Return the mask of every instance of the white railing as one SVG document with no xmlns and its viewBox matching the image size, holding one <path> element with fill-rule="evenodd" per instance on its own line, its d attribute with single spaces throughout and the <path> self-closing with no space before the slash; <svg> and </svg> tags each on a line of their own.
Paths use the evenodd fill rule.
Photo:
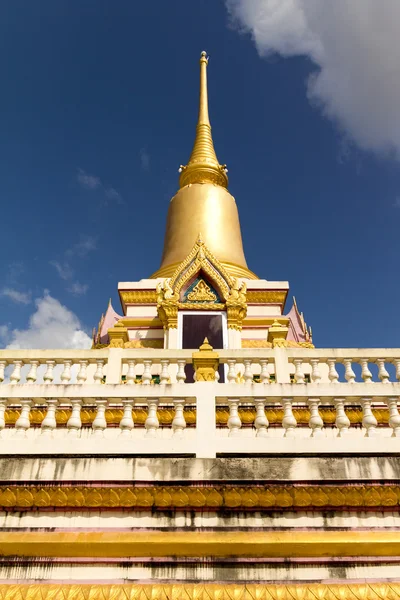
<svg viewBox="0 0 400 600">
<path fill-rule="evenodd" d="M 185 383 L 185 365 L 192 363 L 192 351 L 115 349 L 66 351 L 0 350 L 0 454 L 113 454 L 127 452 L 137 454 L 185 454 L 205 457 L 225 454 L 294 452 L 337 453 L 345 452 L 392 453 L 399 451 L 400 419 L 398 407 L 400 395 L 400 349 L 296 349 L 277 348 L 258 350 L 219 350 L 225 381 Z"/>
</svg>

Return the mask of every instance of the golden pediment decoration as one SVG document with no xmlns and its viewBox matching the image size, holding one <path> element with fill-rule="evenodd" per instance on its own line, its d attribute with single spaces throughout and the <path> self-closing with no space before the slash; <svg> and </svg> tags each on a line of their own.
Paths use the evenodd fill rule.
<svg viewBox="0 0 400 600">
<path fill-rule="evenodd" d="M 217 298 L 216 294 L 212 291 L 205 281 L 201 279 L 194 287 L 192 291 L 187 296 L 188 300 L 194 302 L 204 302 L 209 303 L 216 302 Z"/>
<path fill-rule="evenodd" d="M 157 284 L 157 308 L 159 317 L 163 324 L 164 329 L 177 328 L 178 309 L 193 310 L 226 310 L 227 316 L 228 328 L 232 329 L 241 330 L 243 321 L 247 314 L 247 302 L 246 298 L 247 290 L 245 282 L 241 282 L 236 278 L 229 275 L 225 268 L 209 250 L 199 235 L 194 247 L 185 260 L 179 265 L 171 278 L 167 278 Z M 219 299 L 202 278 L 188 295 L 189 302 L 184 302 L 183 294 L 198 275 L 204 274 L 219 295 L 221 302 L 215 302 Z"/>
</svg>

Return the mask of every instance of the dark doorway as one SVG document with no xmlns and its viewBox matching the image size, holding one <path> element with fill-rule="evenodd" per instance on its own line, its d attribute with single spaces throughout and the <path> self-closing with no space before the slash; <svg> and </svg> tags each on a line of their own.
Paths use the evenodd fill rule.
<svg viewBox="0 0 400 600">
<path fill-rule="evenodd" d="M 214 349 L 223 349 L 223 328 L 222 315 L 208 314 L 182 314 L 183 331 L 182 340 L 182 348 L 196 350 L 203 342 L 206 336 L 209 342 Z M 192 383 L 194 372 L 192 365 L 186 365 L 185 370 L 187 383 Z M 219 370 L 220 382 L 224 382 L 224 366 L 220 365 Z"/>
</svg>

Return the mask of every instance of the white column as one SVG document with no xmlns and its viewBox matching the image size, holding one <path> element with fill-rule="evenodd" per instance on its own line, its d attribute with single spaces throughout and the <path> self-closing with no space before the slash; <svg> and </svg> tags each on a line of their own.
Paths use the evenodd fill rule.
<svg viewBox="0 0 400 600">
<path fill-rule="evenodd" d="M 103 375 L 104 361 L 103 359 L 97 359 L 96 361 L 97 365 L 96 372 L 95 370 L 94 377 L 94 382 L 97 384 L 101 384 L 103 379 Z"/>
<path fill-rule="evenodd" d="M 108 355 L 107 367 L 106 384 L 121 384 L 122 366 L 122 357 L 124 350 L 120 348 L 109 348 L 108 350 L 109 354 Z"/>
<path fill-rule="evenodd" d="M 336 360 L 334 359 L 328 359 L 327 361 L 329 369 L 328 376 L 330 382 L 335 384 L 338 383 L 339 376 L 338 373 L 336 369 Z"/>
<path fill-rule="evenodd" d="M 256 437 L 267 437 L 268 431 L 269 422 L 265 413 L 265 399 L 254 399 L 256 410 L 256 416 L 254 424 L 256 429 Z"/>
<path fill-rule="evenodd" d="M 274 350 L 275 372 L 275 378 L 277 383 L 290 383 L 290 372 L 286 349 L 277 347 Z"/>
<path fill-rule="evenodd" d="M 56 399 L 48 399 L 47 402 L 47 411 L 46 415 L 41 424 L 41 433 L 47 436 L 51 436 L 54 429 L 56 429 L 56 411 L 58 400 Z"/>
<path fill-rule="evenodd" d="M 322 419 L 319 413 L 318 408 L 320 402 L 320 398 L 309 398 L 308 402 L 310 409 L 310 413 L 309 426 L 311 429 L 311 437 L 322 437 L 323 434 L 322 429 L 324 424 Z"/>
<path fill-rule="evenodd" d="M 386 400 L 389 410 L 389 425 L 393 430 L 392 437 L 400 437 L 400 417 L 397 402 L 397 397 L 386 398 Z"/>
<path fill-rule="evenodd" d="M 21 376 L 22 361 L 20 360 L 17 360 L 13 361 L 14 368 L 12 373 L 11 374 L 10 379 L 10 383 L 15 385 L 19 383 Z"/>
<path fill-rule="evenodd" d="M 86 382 L 87 376 L 87 369 L 88 361 L 86 360 L 81 360 L 79 361 L 80 367 L 79 371 L 77 375 L 77 380 L 79 384 L 83 384 Z"/>
<path fill-rule="evenodd" d="M 229 429 L 229 436 L 237 436 L 241 427 L 242 423 L 240 417 L 238 413 L 238 407 L 240 403 L 239 399 L 228 399 L 229 409 L 230 409 L 230 413 L 227 424 Z"/>
<path fill-rule="evenodd" d="M 7 361 L 3 360 L 0 360 L 0 382 L 1 384 L 4 380 L 5 376 L 5 369 L 7 365 Z"/>
<path fill-rule="evenodd" d="M 375 437 L 377 432 L 376 429 L 377 421 L 371 410 L 371 398 L 363 398 L 361 399 L 363 411 L 363 417 L 362 422 L 363 426 L 366 430 L 365 437 Z"/>
<path fill-rule="evenodd" d="M 244 359 L 244 377 L 245 383 L 252 383 L 253 381 L 252 365 L 252 361 L 248 359 Z"/>
<path fill-rule="evenodd" d="M 129 360 L 127 361 L 128 367 L 128 369 L 126 377 L 126 381 L 128 385 L 132 385 L 135 384 L 136 376 L 135 371 L 135 367 L 136 361 L 134 360 Z"/>
<path fill-rule="evenodd" d="M 262 359 L 260 360 L 261 372 L 260 376 L 261 382 L 261 383 L 266 384 L 268 384 L 270 380 L 270 376 L 268 368 L 268 359 Z"/>
<path fill-rule="evenodd" d="M 30 369 L 26 377 L 27 382 L 31 383 L 35 383 L 37 379 L 37 370 L 39 365 L 39 361 L 37 360 L 34 360 L 30 361 Z"/>
<path fill-rule="evenodd" d="M 97 437 L 102 437 L 107 426 L 105 415 L 105 411 L 107 406 L 107 400 L 101 399 L 96 399 L 97 410 L 95 418 L 92 424 L 93 434 Z"/>
<path fill-rule="evenodd" d="M 126 437 L 130 436 L 131 432 L 134 427 L 134 423 L 132 413 L 133 406 L 134 400 L 132 399 L 123 399 L 122 402 L 124 407 L 124 411 L 123 416 L 120 422 L 119 426 L 121 430 L 121 436 Z"/>
<path fill-rule="evenodd" d="M 148 410 L 148 414 L 147 418 L 145 422 L 146 433 L 147 437 L 155 437 L 156 433 L 159 428 L 159 422 L 157 414 L 158 402 L 160 401 L 156 398 L 147 398 Z"/>
<path fill-rule="evenodd" d="M 297 425 L 297 421 L 294 416 L 292 408 L 292 398 L 283 398 L 282 403 L 284 411 L 284 416 L 282 421 L 282 425 L 285 430 L 284 437 L 289 437 L 287 438 L 295 437 L 295 429 Z"/>
<path fill-rule="evenodd" d="M 64 369 L 62 373 L 60 378 L 61 378 L 62 383 L 66 384 L 70 382 L 71 378 L 71 367 L 72 361 L 70 360 L 65 360 L 64 363 Z"/>
<path fill-rule="evenodd" d="M 351 384 L 355 382 L 355 374 L 352 368 L 352 359 L 344 359 L 343 361 L 345 368 L 345 378 L 347 382 Z"/>
<path fill-rule="evenodd" d="M 151 370 L 152 364 L 152 360 L 143 360 L 144 370 L 142 376 L 142 380 L 141 380 L 143 385 L 150 385 L 152 378 Z"/>
<path fill-rule="evenodd" d="M 382 383 L 387 384 L 385 383 L 389 383 L 389 379 L 390 377 L 388 372 L 386 369 L 385 364 L 385 360 L 383 359 L 377 359 L 376 362 L 378 366 L 378 376 Z"/>
<path fill-rule="evenodd" d="M 216 413 L 215 396 L 218 383 L 198 382 L 196 384 L 196 458 L 215 458 L 216 454 Z"/>
<path fill-rule="evenodd" d="M 5 412 L 7 405 L 7 400 L 5 399 L 0 399 L 0 436 L 1 438 L 1 433 L 5 427 Z"/>
<path fill-rule="evenodd" d="M 31 407 L 33 403 L 31 399 L 25 399 L 21 401 L 21 413 L 15 425 L 16 431 L 16 435 L 20 437 L 24 437 L 26 435 L 26 431 L 30 428 L 30 413 Z"/>
<path fill-rule="evenodd" d="M 372 374 L 369 368 L 368 361 L 369 363 L 368 359 L 364 358 L 360 360 L 361 367 L 362 369 L 361 374 L 362 380 L 363 378 L 364 383 L 371 383 L 372 381 Z"/>
<path fill-rule="evenodd" d="M 47 361 L 46 362 L 47 368 L 45 373 L 43 377 L 43 379 L 46 384 L 50 384 L 52 383 L 54 379 L 54 375 L 53 370 L 54 370 L 55 362 L 54 360 L 49 360 Z"/>
<path fill-rule="evenodd" d="M 178 369 L 176 377 L 178 383 L 182 384 L 185 382 L 186 378 L 185 369 L 186 361 L 185 359 L 181 359 L 177 361 L 178 367 Z"/>
<path fill-rule="evenodd" d="M 336 418 L 335 423 L 338 430 L 337 437 L 342 437 L 346 436 L 349 432 L 350 425 L 350 421 L 345 412 L 344 405 L 344 398 L 335 398 L 334 400 L 336 408 Z"/>
<path fill-rule="evenodd" d="M 162 384 L 168 384 L 170 380 L 169 369 L 169 360 L 167 359 L 163 359 L 159 361 L 161 365 L 160 382 Z"/>
<path fill-rule="evenodd" d="M 311 377 L 313 383 L 319 383 L 321 379 L 321 376 L 319 368 L 319 359 L 311 359 L 310 362 L 312 369 Z"/>
<path fill-rule="evenodd" d="M 302 359 L 297 358 L 293 360 L 293 362 L 295 366 L 295 382 L 298 384 L 304 384 L 305 382 L 305 376 L 303 370 L 302 363 L 303 365 L 303 359 Z"/>
<path fill-rule="evenodd" d="M 166 349 L 178 349 L 179 345 L 178 343 L 179 341 L 178 331 L 177 327 L 172 329 L 168 329 L 164 331 L 164 345 Z"/>
<path fill-rule="evenodd" d="M 185 398 L 178 398 L 173 400 L 175 408 L 175 413 L 174 418 L 172 422 L 172 428 L 174 436 L 182 437 L 184 429 L 186 428 L 186 423 L 183 410 L 184 410 Z"/>
<path fill-rule="evenodd" d="M 72 412 L 70 417 L 67 423 L 68 434 L 72 437 L 77 437 L 81 429 L 82 425 L 81 417 L 82 399 L 74 399 L 71 401 L 72 407 Z"/>
</svg>

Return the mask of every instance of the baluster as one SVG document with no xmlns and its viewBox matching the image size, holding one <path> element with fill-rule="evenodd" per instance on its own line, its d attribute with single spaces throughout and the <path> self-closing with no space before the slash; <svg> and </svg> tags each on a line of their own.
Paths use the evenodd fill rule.
<svg viewBox="0 0 400 600">
<path fill-rule="evenodd" d="M 304 359 L 301 359 L 297 358 L 293 360 L 293 362 L 295 366 L 295 382 L 298 384 L 304 384 L 305 382 L 305 376 L 302 368 L 303 360 Z"/>
<path fill-rule="evenodd" d="M 256 410 L 256 416 L 254 424 L 256 429 L 256 437 L 267 437 L 268 433 L 268 429 L 269 423 L 268 419 L 265 413 L 265 399 L 254 399 Z"/>
<path fill-rule="evenodd" d="M 394 359 L 394 363 L 396 368 L 396 378 L 399 382 L 400 378 L 400 359 Z"/>
<path fill-rule="evenodd" d="M 335 384 L 338 383 L 339 376 L 337 371 L 336 368 L 336 359 L 328 359 L 327 361 L 329 368 L 328 377 L 330 381 L 330 382 Z"/>
<path fill-rule="evenodd" d="M 264 384 L 268 384 L 269 382 L 270 377 L 268 369 L 268 359 L 263 359 L 261 360 L 260 361 L 261 371 L 260 376 L 261 382 Z"/>
<path fill-rule="evenodd" d="M 93 435 L 97 437 L 102 437 L 107 426 L 105 415 L 105 411 L 107 406 L 107 400 L 100 399 L 96 399 L 97 410 L 95 418 L 92 424 Z"/>
<path fill-rule="evenodd" d="M 156 433 L 159 428 L 159 422 L 157 414 L 157 409 L 159 400 L 155 398 L 150 398 L 147 400 L 148 408 L 148 414 L 147 418 L 145 422 L 146 434 L 149 437 L 155 437 Z"/>
<path fill-rule="evenodd" d="M 295 429 L 297 425 L 297 421 L 294 416 L 292 408 L 292 400 L 293 399 L 289 398 L 282 399 L 282 403 L 284 411 L 284 416 L 282 421 L 282 425 L 285 430 L 284 437 L 295 437 Z"/>
<path fill-rule="evenodd" d="M 7 404 L 7 400 L 5 399 L 0 399 L 0 435 L 5 426 L 5 412 Z"/>
<path fill-rule="evenodd" d="M 376 429 L 377 421 L 371 410 L 371 398 L 362 398 L 361 401 L 363 410 L 363 414 L 362 425 L 366 430 L 365 437 L 375 437 L 377 432 Z"/>
<path fill-rule="evenodd" d="M 227 361 L 228 367 L 228 371 L 227 378 L 229 383 L 235 383 L 236 381 L 236 360 L 234 359 L 230 359 Z"/>
<path fill-rule="evenodd" d="M 178 371 L 176 377 L 178 383 L 182 384 L 185 382 L 186 378 L 185 370 L 186 360 L 184 359 L 180 359 L 177 361 L 178 367 Z"/>
<path fill-rule="evenodd" d="M 81 429 L 82 425 L 81 417 L 82 399 L 71 399 L 72 408 L 72 412 L 70 417 L 67 423 L 68 434 L 72 437 L 77 437 Z"/>
<path fill-rule="evenodd" d="M 87 369 L 88 361 L 86 360 L 79 360 L 80 368 L 77 376 L 77 380 L 79 384 L 84 384 L 87 378 Z"/>
<path fill-rule="evenodd" d="M 27 382 L 31 383 L 35 383 L 37 379 L 37 368 L 38 370 L 39 361 L 35 360 L 31 360 L 33 361 L 30 361 L 30 369 L 26 377 Z"/>
<path fill-rule="evenodd" d="M 385 366 L 385 360 L 383 359 L 376 359 L 376 362 L 378 366 L 379 371 L 378 372 L 378 376 L 382 383 L 387 384 L 385 383 L 389 383 L 389 380 L 390 376 Z"/>
<path fill-rule="evenodd" d="M 372 379 L 372 374 L 369 368 L 369 363 L 368 359 L 364 358 L 360 359 L 361 368 L 362 368 L 361 376 L 365 384 L 366 383 L 371 383 Z"/>
<path fill-rule="evenodd" d="M 351 384 L 355 382 L 355 374 L 352 368 L 352 359 L 344 359 L 343 361 L 345 368 L 345 378 L 347 382 Z"/>
<path fill-rule="evenodd" d="M 311 359 L 310 362 L 312 369 L 311 378 L 312 376 L 312 382 L 315 383 L 319 383 L 321 379 L 321 376 L 319 368 L 319 359 Z"/>
<path fill-rule="evenodd" d="M 228 399 L 229 406 L 230 412 L 227 425 L 229 429 L 229 436 L 237 436 L 241 427 L 242 423 L 240 417 L 238 413 L 238 407 L 241 401 L 237 399 Z"/>
<path fill-rule="evenodd" d="M 26 435 L 26 431 L 30 428 L 30 412 L 32 404 L 33 403 L 31 399 L 21 400 L 21 412 L 19 417 L 15 424 L 16 431 L 16 435 L 20 437 L 24 437 Z"/>
<path fill-rule="evenodd" d="M 389 410 L 389 425 L 393 430 L 392 437 L 400 437 L 400 416 L 397 403 L 397 397 L 391 397 L 386 400 Z"/>
<path fill-rule="evenodd" d="M 50 384 L 53 382 L 54 376 L 53 370 L 54 370 L 55 361 L 51 360 L 50 361 L 46 361 L 47 368 L 45 373 L 43 377 L 43 379 L 46 384 Z"/>
<path fill-rule="evenodd" d="M 320 398 L 309 398 L 308 402 L 310 409 L 310 413 L 309 426 L 311 429 L 311 437 L 322 437 L 323 433 L 322 429 L 324 425 L 323 421 L 319 413 L 318 408 L 320 402 Z"/>
<path fill-rule="evenodd" d="M 104 360 L 102 359 L 96 359 L 97 367 L 94 376 L 94 382 L 101 385 L 103 378 Z"/>
<path fill-rule="evenodd" d="M 251 366 L 253 361 L 246 359 L 242 362 L 244 362 L 244 368 L 245 366 L 244 373 L 244 377 L 245 383 L 249 383 L 253 382 L 253 375 Z"/>
<path fill-rule="evenodd" d="M 136 379 L 135 370 L 136 361 L 134 360 L 128 360 L 128 369 L 126 377 L 126 381 L 128 385 L 132 385 L 135 384 Z"/>
<path fill-rule="evenodd" d="M 57 399 L 47 399 L 47 411 L 46 415 L 41 424 L 41 433 L 46 436 L 50 436 L 55 428 L 56 430 L 56 408 L 58 403 Z"/>
<path fill-rule="evenodd" d="M 134 399 L 123 399 L 122 403 L 124 407 L 124 411 L 123 416 L 120 422 L 119 426 L 121 430 L 121 434 L 120 435 L 124 437 L 129 436 L 131 432 L 134 427 L 134 423 L 132 414 Z"/>
<path fill-rule="evenodd" d="M 184 410 L 185 398 L 173 399 L 175 409 L 175 413 L 174 418 L 172 422 L 173 435 L 178 437 L 182 437 L 183 431 L 186 427 L 186 423 L 183 410 Z"/>
<path fill-rule="evenodd" d="M 160 382 L 162 384 L 168 384 L 170 380 L 169 371 L 169 360 L 165 359 L 160 360 L 161 365 Z"/>
<path fill-rule="evenodd" d="M 346 414 L 344 407 L 344 399 L 340 398 L 335 398 L 334 400 L 336 408 L 336 418 L 335 423 L 338 430 L 337 437 L 342 437 L 346 436 L 349 432 L 350 425 L 350 421 Z"/>
<path fill-rule="evenodd" d="M 143 361 L 144 369 L 142 376 L 142 384 L 145 385 L 150 385 L 150 384 L 152 380 L 151 370 L 152 364 L 152 360 L 145 360 Z"/>
<path fill-rule="evenodd" d="M 61 381 L 65 384 L 69 383 L 71 379 L 71 367 L 72 361 L 70 360 L 63 360 L 64 368 L 60 378 L 61 378 Z"/>
<path fill-rule="evenodd" d="M 22 362 L 21 360 L 17 360 L 13 361 L 14 368 L 12 373 L 10 377 L 10 380 L 11 384 L 18 384 L 21 378 L 21 374 Z"/>
<path fill-rule="evenodd" d="M 7 361 L 3 360 L 1 360 L 0 363 L 0 382 L 1 384 L 4 380 L 5 376 L 5 369 L 7 365 Z"/>
</svg>

